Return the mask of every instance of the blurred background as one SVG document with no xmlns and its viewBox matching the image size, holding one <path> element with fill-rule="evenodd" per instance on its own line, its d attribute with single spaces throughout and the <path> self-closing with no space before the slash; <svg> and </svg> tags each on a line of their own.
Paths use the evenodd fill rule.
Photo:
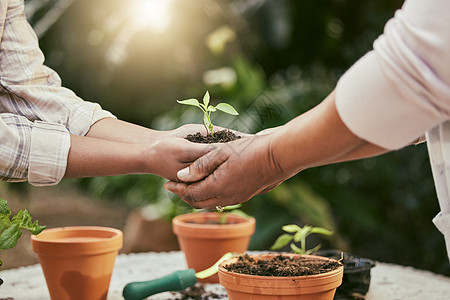
<svg viewBox="0 0 450 300">
<path fill-rule="evenodd" d="M 331 92 L 340 76 L 360 57 L 372 48 L 372 43 L 382 31 L 385 23 L 404 2 L 397 0 L 182 0 L 25 0 L 27 16 L 37 34 L 48 65 L 59 73 L 65 86 L 75 91 L 81 98 L 98 103 L 121 119 L 156 129 L 172 129 L 187 123 L 201 123 L 201 111 L 176 104 L 176 99 L 199 98 L 209 89 L 213 104 L 223 100 L 231 104 L 241 113 L 237 118 L 218 113 L 213 115 L 215 124 L 252 133 L 268 127 L 278 126 L 318 104 Z M 325 248 L 337 248 L 375 260 L 413 266 L 450 276 L 450 270 L 443 237 L 430 221 L 439 211 L 425 143 L 375 158 L 309 169 L 285 182 L 268 194 L 257 196 L 243 205 L 242 209 L 257 219 L 257 230 L 251 241 L 250 249 L 268 249 L 281 232 L 280 226 L 293 223 L 326 227 L 336 233 L 333 237 L 322 242 Z M 73 214 L 71 194 L 88 200 L 90 208 L 103 216 L 108 210 L 115 214 L 112 221 L 119 227 L 126 226 L 126 217 L 133 213 L 157 215 L 168 222 L 173 216 L 191 210 L 182 201 L 161 188 L 165 180 L 151 175 L 66 180 L 56 189 L 50 188 L 51 197 Z M 3 184 L 0 189 L 28 202 L 47 198 L 44 188 L 32 188 L 27 184 Z M 39 223 L 51 225 L 52 220 L 48 217 Z M 65 224 L 78 221 L 65 218 Z M 31 211 L 36 218 L 42 215 Z"/>
</svg>

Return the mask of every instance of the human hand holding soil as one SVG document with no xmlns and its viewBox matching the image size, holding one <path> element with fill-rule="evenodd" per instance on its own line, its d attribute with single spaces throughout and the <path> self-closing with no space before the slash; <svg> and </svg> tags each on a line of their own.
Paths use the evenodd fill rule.
<svg viewBox="0 0 450 300">
<path fill-rule="evenodd" d="M 280 183 L 306 168 L 377 155 L 388 151 L 363 140 L 356 136 L 344 125 L 337 112 L 335 104 L 335 95 L 333 91 L 324 101 L 311 110 L 301 115 L 284 125 L 271 131 L 267 134 L 259 134 L 217 146 L 214 150 L 201 157 L 187 168 L 179 171 L 177 175 L 180 182 L 171 181 L 165 184 L 166 189 L 176 194 L 193 207 L 211 209 L 218 205 L 225 206 L 244 202 L 257 194 L 269 191 Z"/>
<path fill-rule="evenodd" d="M 166 189 L 176 194 L 193 207 L 211 209 L 218 205 L 225 206 L 245 202 L 255 195 L 272 188 L 287 177 L 271 157 L 270 148 L 270 135 L 264 136 L 250 136 L 219 145 L 213 150 L 197 160 L 189 167 L 178 172 L 178 179 L 184 182 L 169 181 L 165 185 Z M 195 182 L 190 184 L 186 182 Z"/>
</svg>

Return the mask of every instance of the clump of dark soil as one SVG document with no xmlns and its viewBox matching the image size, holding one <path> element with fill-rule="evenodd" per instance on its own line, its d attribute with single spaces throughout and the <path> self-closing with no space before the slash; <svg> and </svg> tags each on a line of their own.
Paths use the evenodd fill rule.
<svg viewBox="0 0 450 300">
<path fill-rule="evenodd" d="M 268 259 L 263 259 L 257 260 L 245 253 L 242 257 L 241 255 L 236 262 L 223 267 L 229 271 L 244 274 L 260 276 L 287 277 L 298 276 L 313 275 L 328 272 L 337 269 L 340 265 L 340 263 L 336 261 L 326 261 L 314 259 L 313 257 L 295 256 L 288 256 L 278 255 Z"/>
<path fill-rule="evenodd" d="M 239 139 L 242 137 L 236 135 L 232 132 L 228 130 L 223 130 L 216 132 L 212 135 L 209 133 L 205 136 L 198 132 L 195 134 L 189 134 L 184 138 L 192 142 L 199 143 L 224 143 Z"/>
<path fill-rule="evenodd" d="M 224 294 L 217 294 L 219 293 L 205 291 L 204 286 L 198 283 L 193 286 L 188 288 L 185 290 L 181 292 L 177 292 L 176 300 L 200 300 L 221 299 L 226 299 L 227 295 L 226 295 L 225 291 Z"/>
</svg>

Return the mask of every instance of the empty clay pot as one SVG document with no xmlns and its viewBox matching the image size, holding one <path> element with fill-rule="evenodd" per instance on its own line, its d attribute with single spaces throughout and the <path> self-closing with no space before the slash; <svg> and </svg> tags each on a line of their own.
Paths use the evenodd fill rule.
<svg viewBox="0 0 450 300">
<path fill-rule="evenodd" d="M 51 298 L 55 300 L 74 299 L 94 300 L 107 299 L 110 281 L 116 257 L 122 246 L 123 236 L 121 231 L 113 228 L 90 226 L 74 226 L 49 229 L 45 230 L 38 235 L 32 237 L 32 249 L 38 256 L 46 281 Z"/>
</svg>

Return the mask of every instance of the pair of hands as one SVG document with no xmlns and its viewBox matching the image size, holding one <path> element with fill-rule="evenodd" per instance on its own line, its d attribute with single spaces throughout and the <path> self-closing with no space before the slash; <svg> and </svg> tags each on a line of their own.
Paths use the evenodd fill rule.
<svg viewBox="0 0 450 300">
<path fill-rule="evenodd" d="M 193 145 L 189 142 L 178 141 L 178 145 L 171 149 L 175 153 L 181 149 L 176 147 L 184 147 L 186 143 L 191 147 L 184 157 L 185 161 L 199 155 L 192 163 L 179 163 L 184 166 L 178 172 L 175 179 L 171 178 L 164 186 L 167 190 L 176 194 L 187 203 L 196 208 L 214 209 L 217 205 L 224 206 L 245 202 L 257 194 L 268 192 L 275 187 L 286 178 L 282 169 L 277 163 L 271 151 L 272 134 L 265 134 L 249 135 L 239 133 L 243 138 L 223 144 Z M 174 136 L 184 136 L 186 131 L 193 129 L 191 125 L 180 127 L 174 132 Z"/>
</svg>

